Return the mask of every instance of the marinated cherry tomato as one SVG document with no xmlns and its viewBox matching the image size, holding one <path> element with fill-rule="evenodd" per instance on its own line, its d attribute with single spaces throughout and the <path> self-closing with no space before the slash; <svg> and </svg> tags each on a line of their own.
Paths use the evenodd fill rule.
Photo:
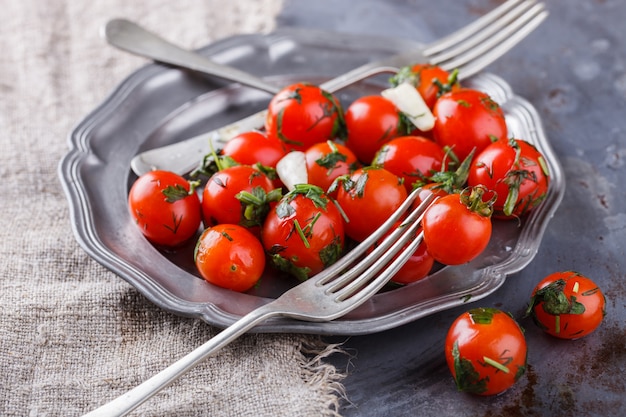
<svg viewBox="0 0 626 417">
<path fill-rule="evenodd" d="M 275 196 L 272 191 L 274 188 L 271 180 L 263 173 L 250 166 L 244 165 L 237 165 L 228 167 L 213 174 L 208 181 L 203 191 L 202 209 L 205 225 L 210 226 L 222 223 L 229 224 L 240 224 L 247 227 L 260 226 L 269 208 L 268 204 Z"/>
<path fill-rule="evenodd" d="M 492 211 L 492 201 L 483 202 L 484 189 L 480 187 L 465 190 L 459 194 L 452 194 L 439 198 L 426 210 L 423 220 L 424 239 L 428 251 L 436 261 L 446 265 L 457 265 L 467 263 L 475 258 L 484 251 L 490 240 L 492 229 L 491 217 Z"/>
<path fill-rule="evenodd" d="M 433 109 L 433 113 L 436 119 L 435 125 L 433 129 L 433 139 L 443 147 L 450 147 L 459 160 L 464 160 L 474 148 L 477 154 L 494 141 L 507 138 L 508 132 L 504 114 L 500 106 L 485 93 L 474 89 L 463 88 L 456 91 L 452 91 L 441 96 L 437 101 Z"/>
<path fill-rule="evenodd" d="M 128 198 L 130 214 L 146 238 L 155 244 L 171 247 L 177 246 L 187 241 L 197 232 L 201 222 L 201 211 L 199 198 L 187 180 L 177 174 L 166 171 L 151 171 L 139 177 L 131 187 Z"/>
<path fill-rule="evenodd" d="M 396 86 L 403 82 L 408 82 L 415 86 L 427 105 L 432 109 L 439 96 L 447 92 L 456 90 L 460 88 L 457 78 L 457 72 L 450 73 L 439 66 L 428 64 L 415 64 L 415 65 L 402 68 L 390 81 L 393 86 Z"/>
<path fill-rule="evenodd" d="M 397 176 L 403 179 L 407 192 L 411 192 L 416 182 L 420 184 L 428 181 L 428 178 L 444 168 L 445 158 L 445 152 L 438 144 L 428 139 L 418 136 L 403 136 L 394 139 L 383 145 L 374 158 L 372 165 L 380 166 L 391 172 Z"/>
<path fill-rule="evenodd" d="M 400 206 L 407 196 L 407 192 L 400 178 L 383 168 L 377 167 L 366 167 L 358 169 L 348 178 L 343 178 L 335 184 L 338 188 L 337 201 L 347 217 L 347 221 L 345 226 L 346 234 L 351 238 L 357 241 L 362 241 L 385 222 L 392 213 Z"/>
<path fill-rule="evenodd" d="M 547 194 L 549 182 L 549 172 L 542 154 L 533 146 L 527 142 L 517 139 L 495 141 L 477 155 L 471 166 L 468 179 L 468 185 L 475 185 L 481 184 L 497 193 L 497 198 L 494 204 L 495 217 L 520 217 L 537 206 L 544 200 Z"/>
<path fill-rule="evenodd" d="M 344 145 L 330 141 L 322 143 L 316 144 L 305 151 L 305 156 L 308 178 L 308 183 L 318 186 L 324 190 L 328 190 L 331 185 L 336 178 L 343 175 L 349 174 L 357 168 L 358 164 L 357 158 L 351 150 Z"/>
<path fill-rule="evenodd" d="M 344 245 L 344 230 L 343 221 L 340 211 L 326 195 L 321 188 L 306 184 L 300 184 L 284 196 L 278 205 L 271 210 L 266 219 L 261 232 L 262 241 L 265 249 L 275 267 L 296 277 L 301 280 L 305 280 L 332 264 L 341 256 Z"/>
<path fill-rule="evenodd" d="M 232 158 L 240 164 L 253 166 L 258 163 L 267 167 L 275 168 L 277 163 L 282 157 L 286 155 L 287 151 L 284 143 L 277 139 L 268 138 L 266 134 L 258 131 L 250 131 L 239 134 L 228 141 L 224 146 L 221 153 Z"/>
<path fill-rule="evenodd" d="M 458 390 L 464 392 L 485 396 L 499 394 L 510 388 L 525 373 L 527 365 L 527 346 L 522 329 L 510 315 L 494 308 L 475 308 L 461 315 L 453 322 L 447 334 L 445 342 L 445 355 L 448 366 L 454 378 Z"/>
<path fill-rule="evenodd" d="M 203 278 L 210 283 L 225 288 L 240 292 L 246 291 L 253 287 L 259 280 L 265 268 L 265 253 L 259 240 L 247 229 L 239 225 L 221 224 L 205 229 L 201 235 L 196 245 L 194 256 L 195 265 Z"/>
<path fill-rule="evenodd" d="M 291 150 L 297 150 L 304 151 L 313 144 L 335 139 L 344 135 L 345 129 L 342 107 L 334 96 L 318 87 L 307 83 L 296 83 L 284 88 L 272 98 L 269 104 L 265 126 L 268 137 L 280 139 Z"/>
<path fill-rule="evenodd" d="M 396 137 L 407 134 L 411 129 L 403 119 L 394 104 L 383 96 L 364 96 L 357 99 L 347 108 L 345 116 L 347 135 L 346 145 L 350 148 L 361 162 L 367 165 L 371 164 L 373 158 L 382 145 Z"/>
<path fill-rule="evenodd" d="M 420 280 L 426 277 L 431 270 L 434 264 L 434 260 L 427 251 L 423 240 L 411 256 L 395 275 L 391 279 L 392 282 L 403 285 L 409 284 Z M 383 239 L 395 230 L 393 227 L 377 244 L 381 243 Z M 402 222 L 398 222 L 394 227 L 402 227 Z M 416 236 L 421 232 L 418 229 Z"/>
<path fill-rule="evenodd" d="M 576 339 L 587 335 L 595 330 L 600 324 L 606 314 L 606 303 L 604 295 L 597 285 L 590 279 L 576 272 L 566 271 L 551 274 L 544 278 L 535 288 L 526 314 L 531 315 L 535 323 L 550 335 L 564 339 Z"/>
</svg>

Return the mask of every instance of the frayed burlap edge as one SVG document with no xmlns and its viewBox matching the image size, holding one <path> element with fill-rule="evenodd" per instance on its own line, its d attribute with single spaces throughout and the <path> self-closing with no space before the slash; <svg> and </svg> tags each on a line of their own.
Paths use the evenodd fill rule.
<svg viewBox="0 0 626 417">
<path fill-rule="evenodd" d="M 300 342 L 299 350 L 301 354 L 300 361 L 302 372 L 302 378 L 307 384 L 316 388 L 323 392 L 323 399 L 328 411 L 324 416 L 335 417 L 341 417 L 340 410 L 342 403 L 349 402 L 347 397 L 345 388 L 342 382 L 347 376 L 346 372 L 341 372 L 333 365 L 327 362 L 328 358 L 333 355 L 349 355 L 342 347 L 342 344 L 329 344 L 323 341 L 321 337 L 314 337 L 312 338 L 303 338 Z"/>
</svg>

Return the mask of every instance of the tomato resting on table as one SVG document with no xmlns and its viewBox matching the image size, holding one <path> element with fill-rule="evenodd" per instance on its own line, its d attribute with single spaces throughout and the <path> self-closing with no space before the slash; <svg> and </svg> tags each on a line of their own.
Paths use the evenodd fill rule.
<svg viewBox="0 0 626 417">
<path fill-rule="evenodd" d="M 142 175 L 133 183 L 128 196 L 128 202 L 130 214 L 145 237 L 155 244 L 170 247 L 175 247 L 189 240 L 197 232 L 201 222 L 201 212 L 200 201 L 196 193 L 187 180 L 177 174 L 167 171 L 155 170 Z"/>
<path fill-rule="evenodd" d="M 363 164 L 369 165 L 380 147 L 392 139 L 396 137 L 408 134 L 411 129 L 404 120 L 394 104 L 389 100 L 379 95 L 372 95 L 358 98 L 349 105 L 345 114 L 345 121 L 347 132 L 346 144 Z"/>
<path fill-rule="evenodd" d="M 372 165 L 379 166 L 384 168 L 402 179 L 405 187 L 408 193 L 412 192 L 414 183 L 424 183 L 435 173 L 440 171 L 444 168 L 446 154 L 440 146 L 431 140 L 418 136 L 401 136 L 390 141 L 382 146 L 374 158 Z"/>
<path fill-rule="evenodd" d="M 194 262 L 201 276 L 209 283 L 225 288 L 240 292 L 247 291 L 255 285 L 262 275 L 265 267 L 265 253 L 259 240 L 247 229 L 239 225 L 227 224 L 221 224 L 205 229 L 199 238 L 194 251 Z"/>
<path fill-rule="evenodd" d="M 284 195 L 280 202 L 270 211 L 262 227 L 261 238 L 264 247 L 273 265 L 278 269 L 288 273 L 301 280 L 305 280 L 332 264 L 341 256 L 344 245 L 344 230 L 343 219 L 339 210 L 321 188 L 311 185 L 297 184 L 295 189 Z"/>
<path fill-rule="evenodd" d="M 498 103 L 491 99 L 489 95 L 481 91 L 467 88 L 463 88 L 449 92 L 440 97 L 435 104 L 433 111 L 436 120 L 433 130 L 433 138 L 440 146 L 451 148 L 459 160 L 464 160 L 474 148 L 477 154 L 494 141 L 501 139 L 506 139 L 508 132 L 504 113 Z"/>
<path fill-rule="evenodd" d="M 526 314 L 532 316 L 534 322 L 547 333 L 553 336 L 564 339 L 576 339 L 587 335 L 595 330 L 602 322 L 606 313 L 606 303 L 604 295 L 594 281 L 576 272 L 570 271 L 552 273 L 538 283 L 533 292 Z"/>
<path fill-rule="evenodd" d="M 297 83 L 285 87 L 272 98 L 269 104 L 265 125 L 266 132 L 269 138 L 275 138 L 283 142 L 289 150 L 295 150 L 304 151 L 314 144 L 343 137 L 345 130 L 343 111 L 337 99 L 331 94 L 314 85 L 306 83 Z"/>
<path fill-rule="evenodd" d="M 346 234 L 351 238 L 357 241 L 361 241 L 365 239 L 386 221 L 389 217 L 402 203 L 407 197 L 407 192 L 403 185 L 402 180 L 392 173 L 380 167 L 366 167 L 357 169 L 350 177 L 339 178 L 332 188 L 338 187 L 337 201 L 347 217 L 345 226 Z"/>
<path fill-rule="evenodd" d="M 478 154 L 472 163 L 469 173 L 468 182 L 470 186 L 481 184 L 497 193 L 497 198 L 494 204 L 494 216 L 506 218 L 522 216 L 540 204 L 546 197 L 550 178 L 547 166 L 541 153 L 533 146 L 525 141 L 517 139 L 498 140 L 488 146 Z"/>
<path fill-rule="evenodd" d="M 459 316 L 452 324 L 446 336 L 445 343 L 445 355 L 448 366 L 454 378 L 458 390 L 464 392 L 485 396 L 499 394 L 510 388 L 525 373 L 527 365 L 527 346 L 523 331 L 514 319 L 510 315 L 495 308 L 475 308 Z"/>
<path fill-rule="evenodd" d="M 492 201 L 483 202 L 484 188 L 480 187 L 467 188 L 459 194 L 451 194 L 443 196 L 434 202 L 425 212 L 422 223 L 424 232 L 424 240 L 428 251 L 435 260 L 446 265 L 457 265 L 466 263 L 472 260 L 482 253 L 488 244 L 491 237 L 492 227 L 491 219 L 492 209 Z"/>
</svg>

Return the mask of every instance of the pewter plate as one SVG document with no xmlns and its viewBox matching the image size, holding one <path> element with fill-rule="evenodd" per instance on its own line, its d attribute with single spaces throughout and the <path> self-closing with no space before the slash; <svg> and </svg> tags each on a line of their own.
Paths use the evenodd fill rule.
<svg viewBox="0 0 626 417">
<path fill-rule="evenodd" d="M 278 273 L 267 273 L 256 288 L 247 293 L 238 293 L 212 286 L 199 277 L 192 263 L 192 244 L 172 252 L 160 251 L 146 241 L 136 228 L 127 211 L 127 193 L 135 177 L 130 168 L 130 160 L 141 151 L 176 142 L 211 130 L 263 109 L 271 97 L 267 94 L 186 71 L 153 64 L 139 69 L 122 82 L 103 103 L 81 121 L 69 135 L 69 151 L 59 164 L 59 175 L 69 201 L 72 226 L 77 240 L 88 254 L 134 286 L 150 300 L 162 308 L 181 315 L 199 318 L 217 327 L 226 327 L 253 309 L 270 301 L 297 282 Z M 294 332 L 345 335 L 367 334 L 389 329 L 443 310 L 478 300 L 492 293 L 504 284 L 507 276 L 524 268 L 536 254 L 546 227 L 562 199 L 565 187 L 562 169 L 544 133 L 540 118 L 531 104 L 513 93 L 505 81 L 491 74 L 481 74 L 466 81 L 467 85 L 486 91 L 503 106 L 512 135 L 532 142 L 544 155 L 551 173 L 551 184 L 547 198 L 540 207 L 521 222 L 496 220 L 490 245 L 479 258 L 463 266 L 445 267 L 414 284 L 381 292 L 349 315 L 329 323 L 316 323 L 287 319 L 273 319 L 257 327 L 257 332 Z M 246 35 L 229 38 L 204 48 L 199 52 L 216 60 L 248 71 L 281 85 L 297 81 L 321 82 L 367 62 L 417 45 L 409 41 L 323 32 L 285 30 L 266 35 Z M 387 76 L 366 80 L 336 94 L 346 104 L 360 95 L 377 93 L 385 84 Z"/>
</svg>

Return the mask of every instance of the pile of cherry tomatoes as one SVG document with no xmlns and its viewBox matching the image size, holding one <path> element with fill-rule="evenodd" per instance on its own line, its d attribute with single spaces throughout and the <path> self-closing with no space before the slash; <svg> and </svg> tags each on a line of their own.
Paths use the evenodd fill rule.
<svg viewBox="0 0 626 417">
<path fill-rule="evenodd" d="M 391 281 L 404 285 L 426 277 L 436 263 L 453 266 L 471 261 L 485 249 L 491 237 L 492 218 L 517 220 L 539 205 L 547 194 L 550 176 L 540 151 L 521 138 L 510 137 L 502 108 L 484 92 L 461 86 L 455 75 L 430 64 L 404 68 L 390 80 L 391 89 L 406 83 L 414 87 L 433 121 L 432 128 L 420 131 L 412 121 L 421 116 L 404 113 L 384 94 L 359 97 L 344 109 L 333 95 L 305 82 L 286 86 L 270 101 L 264 130 L 243 132 L 205 158 L 191 180 L 166 171 L 153 171 L 140 177 L 129 190 L 129 211 L 145 237 L 156 245 L 173 248 L 195 238 L 194 262 L 201 276 L 212 284 L 238 291 L 247 291 L 257 283 L 268 265 L 304 281 L 341 258 L 351 243 L 364 240 L 398 208 L 413 189 L 420 188 L 422 193 L 435 193 L 439 198 L 427 209 L 421 225 L 425 240 Z M 444 352 L 459 390 L 485 395 L 501 393 L 525 373 L 527 351 L 523 333 L 512 316 L 492 308 L 474 308 L 457 319 L 450 328 Z M 598 326 L 604 314 L 604 297 L 592 281 L 573 272 L 548 277 L 535 290 L 528 312 L 546 332 L 562 338 L 582 337 Z M 295 173 L 291 179 L 280 175 L 280 165 L 288 159 Z"/>
<path fill-rule="evenodd" d="M 503 110 L 486 93 L 461 86 L 455 75 L 430 64 L 406 67 L 391 79 L 390 88 L 407 83 L 415 87 L 434 121 L 431 129 L 422 132 L 411 121 L 410 115 L 399 110 L 395 103 L 382 95 L 361 96 L 344 108 L 333 95 L 312 84 L 296 83 L 284 88 L 270 101 L 264 130 L 243 132 L 206 157 L 196 174 L 206 179 L 201 196 L 194 188 L 201 184 L 168 172 L 154 171 L 140 177 L 130 190 L 129 201 L 131 214 L 147 238 L 155 244 L 173 247 L 193 238 L 202 224 L 206 229 L 199 238 L 194 257 L 199 273 L 210 283 L 239 291 L 250 289 L 261 276 L 267 261 L 273 267 L 304 280 L 319 272 L 342 256 L 348 243 L 362 241 L 381 225 L 401 204 L 415 187 L 442 196 L 427 212 L 423 221 L 424 244 L 393 280 L 404 285 L 425 277 L 435 263 L 454 265 L 469 262 L 484 250 L 491 236 L 491 217 L 518 218 L 538 205 L 548 192 L 549 175 L 541 154 L 529 143 L 509 136 Z M 275 171 L 283 159 L 295 153 L 301 157 L 300 170 L 305 170 L 306 180 L 287 189 Z"/>
</svg>

